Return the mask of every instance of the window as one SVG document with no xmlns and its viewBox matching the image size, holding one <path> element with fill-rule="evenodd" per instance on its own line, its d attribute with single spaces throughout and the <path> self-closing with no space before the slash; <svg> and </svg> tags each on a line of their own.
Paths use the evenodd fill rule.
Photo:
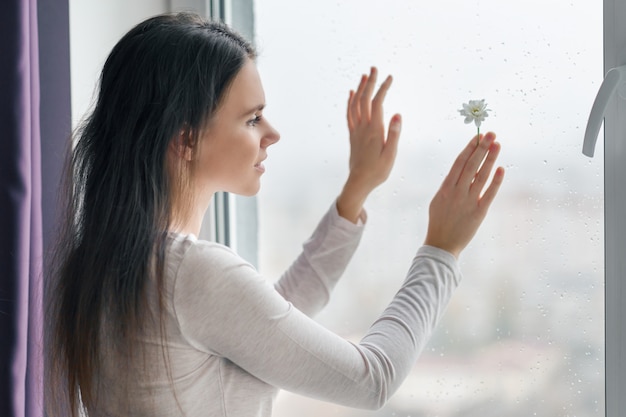
<svg viewBox="0 0 626 417">
<path fill-rule="evenodd" d="M 412 2 L 334 1 L 298 2 L 259 0 L 256 4 L 256 41 L 260 50 L 259 66 L 266 90 L 268 106 L 265 113 L 282 134 L 282 142 L 270 148 L 262 190 L 258 198 L 260 221 L 259 264 L 264 275 L 277 278 L 299 252 L 300 246 L 340 190 L 347 175 L 348 142 L 344 114 L 349 89 L 355 88 L 360 74 L 376 64 L 382 74 L 393 73 L 394 83 L 387 99 L 386 113 L 402 112 L 404 119 L 399 155 L 391 179 L 371 196 L 367 204 L 370 217 L 362 244 L 320 321 L 346 338 L 357 340 L 382 310 L 403 279 L 411 259 L 424 238 L 429 202 L 457 153 L 476 131 L 464 123 L 457 110 L 466 100 L 485 98 L 493 112 L 480 130 L 495 130 L 503 146 L 500 163 L 508 169 L 504 184 L 487 220 L 460 260 L 465 277 L 442 321 L 408 380 L 382 411 L 369 413 L 321 403 L 288 394 L 281 394 L 275 415 L 408 416 L 471 416 L 475 415 L 538 416 L 604 416 L 604 205 L 602 160 L 585 158 L 580 152 L 585 123 L 602 76 L 602 15 L 600 2 L 567 1 L 514 3 L 489 0 L 420 3 Z"/>
<path fill-rule="evenodd" d="M 282 394 L 275 415 L 307 415 L 452 416 L 495 415 L 518 416 L 599 416 L 618 417 L 626 408 L 625 354 L 626 304 L 621 302 L 626 223 L 620 220 L 626 210 L 626 192 L 620 180 L 626 177 L 626 149 L 617 139 L 626 135 L 624 98 L 615 97 L 607 114 L 605 167 L 602 160 L 603 144 L 600 140 L 593 161 L 579 154 L 586 117 L 602 77 L 602 34 L 604 30 L 604 71 L 626 63 L 624 52 L 626 4 L 605 0 L 603 30 L 600 1 L 562 0 L 515 3 L 486 0 L 418 3 L 406 0 L 382 3 L 369 0 L 299 2 L 256 0 L 252 22 L 252 0 L 141 0 L 130 5 L 116 0 L 98 8 L 71 1 L 72 102 L 74 124 L 88 107 L 98 73 L 110 48 L 128 28 L 148 16 L 168 10 L 192 9 L 221 16 L 249 37 L 254 32 L 261 53 L 259 64 L 269 103 L 266 114 L 282 134 L 282 141 L 271 149 L 259 200 L 220 195 L 208 218 L 223 221 L 205 231 L 205 237 L 228 241 L 248 259 L 256 263 L 256 215 L 261 217 L 259 261 L 262 272 L 276 278 L 295 256 L 320 217 L 337 195 L 347 172 L 348 148 L 344 116 L 347 93 L 371 64 L 396 77 L 387 101 L 388 115 L 400 110 L 404 117 L 401 150 L 391 179 L 368 199 L 369 222 L 361 247 L 320 321 L 343 336 L 357 340 L 395 291 L 425 233 L 428 203 L 457 152 L 474 132 L 455 111 L 464 100 L 485 97 L 493 111 L 483 128 L 496 131 L 504 147 L 500 160 L 507 168 L 507 178 L 485 224 L 461 260 L 465 278 L 412 375 L 385 409 L 375 413 L 352 410 Z M 607 274 L 606 323 L 603 316 L 603 274 Z M 606 331 L 606 394 L 604 363 L 605 325 Z"/>
</svg>

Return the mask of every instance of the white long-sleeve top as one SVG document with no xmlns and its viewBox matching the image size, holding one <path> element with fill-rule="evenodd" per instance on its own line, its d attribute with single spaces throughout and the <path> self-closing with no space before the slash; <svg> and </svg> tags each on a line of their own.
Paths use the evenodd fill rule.
<svg viewBox="0 0 626 417">
<path fill-rule="evenodd" d="M 248 263 L 227 247 L 198 239 L 192 235 L 171 235 L 166 259 L 164 333 L 163 338 L 158 322 L 140 339 L 143 355 L 131 365 L 117 366 L 113 357 L 105 358 L 99 383 L 99 410 L 90 410 L 90 416 L 111 416 L 270 417 L 275 394 L 281 389 L 348 406 L 371 409 L 380 408 L 396 390 L 410 371 L 461 278 L 456 259 L 449 253 L 427 245 L 419 249 L 403 284 L 388 306 L 358 344 L 352 344 L 310 319 L 329 301 L 330 293 L 346 267 L 361 238 L 363 228 L 339 217 L 334 204 L 323 218 L 310 239 L 304 244 L 302 253 L 275 285 L 270 284 Z M 122 373 L 131 374 L 130 383 L 120 384 Z M 148 292 L 156 305 L 156 292 L 152 287 Z M 169 365 L 165 365 L 164 356 L 169 357 Z"/>
</svg>

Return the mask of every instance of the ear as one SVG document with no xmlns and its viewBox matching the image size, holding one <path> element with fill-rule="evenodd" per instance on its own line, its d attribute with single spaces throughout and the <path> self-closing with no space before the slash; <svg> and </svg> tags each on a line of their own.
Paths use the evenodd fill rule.
<svg viewBox="0 0 626 417">
<path fill-rule="evenodd" d="M 170 141 L 170 150 L 179 158 L 189 162 L 193 160 L 193 147 L 195 143 L 195 139 L 193 136 L 193 131 L 190 129 L 185 127 L 180 130 L 179 134 Z"/>
</svg>

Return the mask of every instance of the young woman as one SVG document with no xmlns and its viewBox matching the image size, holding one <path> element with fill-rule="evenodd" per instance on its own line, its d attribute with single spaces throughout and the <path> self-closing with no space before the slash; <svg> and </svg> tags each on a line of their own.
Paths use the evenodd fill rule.
<svg viewBox="0 0 626 417">
<path fill-rule="evenodd" d="M 395 114 L 386 129 L 381 108 L 392 78 L 388 77 L 375 94 L 376 69 L 362 77 L 356 91 L 350 92 L 347 115 L 351 148 L 349 178 L 296 260 L 273 287 L 256 270 L 225 246 L 197 239 L 203 216 L 215 191 L 226 191 L 246 195 L 257 194 L 269 147 L 280 139 L 263 114 L 265 100 L 251 45 L 227 27 L 189 14 L 156 16 L 136 26 L 115 45 L 102 70 L 98 100 L 93 112 L 77 133 L 68 168 L 66 222 L 48 295 L 49 330 L 46 393 L 49 415 L 128 416 L 270 416 L 273 399 L 279 388 L 362 409 L 381 407 L 406 377 L 461 278 L 456 260 L 481 223 L 503 179 L 503 169 L 498 167 L 490 184 L 486 185 L 500 148 L 492 133 L 471 140 L 456 160 L 430 206 L 430 220 L 424 245 L 418 250 L 402 287 L 360 342 L 353 345 L 315 323 L 311 318 L 323 307 L 358 244 L 366 218 L 363 205 L 369 193 L 387 178 L 394 162 L 402 120 Z"/>
</svg>

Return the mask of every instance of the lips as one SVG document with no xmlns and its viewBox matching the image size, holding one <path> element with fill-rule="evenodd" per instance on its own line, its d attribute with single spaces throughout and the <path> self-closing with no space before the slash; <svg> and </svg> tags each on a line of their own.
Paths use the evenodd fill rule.
<svg viewBox="0 0 626 417">
<path fill-rule="evenodd" d="M 264 157 L 264 159 L 255 164 L 254 167 L 257 170 L 261 172 L 264 172 L 265 170 L 265 168 L 262 162 L 266 159 Z"/>
</svg>

